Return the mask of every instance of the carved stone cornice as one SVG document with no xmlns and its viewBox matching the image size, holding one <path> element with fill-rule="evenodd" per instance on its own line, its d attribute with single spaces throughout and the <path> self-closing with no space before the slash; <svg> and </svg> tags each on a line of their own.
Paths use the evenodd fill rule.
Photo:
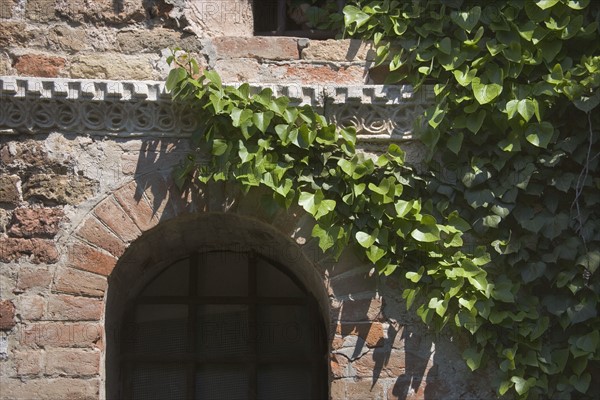
<svg viewBox="0 0 600 400">
<path fill-rule="evenodd" d="M 60 132 L 65 133 L 98 134 L 122 137 L 143 136 L 184 137 L 194 130 L 196 123 L 194 116 L 188 108 L 171 100 L 163 82 L 142 81 L 83 80 L 54 78 L 0 77 L 0 134 Z M 415 94 L 409 86 L 389 86 L 371 85 L 355 86 L 259 84 L 251 86 L 257 92 L 268 87 L 277 96 L 287 96 L 294 105 L 310 104 L 320 110 L 332 123 L 356 127 L 358 140 L 369 142 L 411 140 L 412 136 L 412 122 L 432 100 L 429 89 Z"/>
</svg>

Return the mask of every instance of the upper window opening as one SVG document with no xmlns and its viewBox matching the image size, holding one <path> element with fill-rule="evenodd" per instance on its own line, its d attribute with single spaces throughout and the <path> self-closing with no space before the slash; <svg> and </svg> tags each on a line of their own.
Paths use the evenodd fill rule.
<svg viewBox="0 0 600 400">
<path fill-rule="evenodd" d="M 344 0 L 257 0 L 253 2 L 254 29 L 255 35 L 264 36 L 274 35 L 279 36 L 293 36 L 317 39 L 335 38 L 336 32 L 327 27 L 326 23 L 331 13 L 341 13 L 346 1 Z"/>
<path fill-rule="evenodd" d="M 174 262 L 148 283 L 129 306 L 125 316 L 125 331 L 121 345 L 122 397 L 133 399 L 327 399 L 327 343 L 316 300 L 286 268 L 264 257 L 249 253 L 219 251 L 197 254 Z"/>
</svg>

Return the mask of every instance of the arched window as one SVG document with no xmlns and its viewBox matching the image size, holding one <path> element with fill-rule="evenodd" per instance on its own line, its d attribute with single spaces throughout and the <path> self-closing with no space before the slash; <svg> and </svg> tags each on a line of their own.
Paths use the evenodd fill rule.
<svg viewBox="0 0 600 400">
<path fill-rule="evenodd" d="M 121 397 L 129 399 L 327 399 L 327 350 L 324 328 L 315 300 L 306 289 L 285 267 L 256 254 L 247 252 L 218 251 L 194 254 L 187 258 L 178 260 L 164 269 L 144 287 L 125 313 L 125 327 L 120 348 L 121 376 Z"/>
</svg>

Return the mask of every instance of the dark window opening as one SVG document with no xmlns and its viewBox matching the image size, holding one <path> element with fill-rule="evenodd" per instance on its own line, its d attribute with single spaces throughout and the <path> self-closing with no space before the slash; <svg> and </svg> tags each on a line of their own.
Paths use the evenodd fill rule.
<svg viewBox="0 0 600 400">
<path fill-rule="evenodd" d="M 254 0 L 253 5 L 254 27 L 255 35 L 262 36 L 276 35 L 277 36 L 293 36 L 320 39 L 334 38 L 337 32 L 330 30 L 316 29 L 309 26 L 309 8 L 314 7 L 324 8 L 329 5 L 328 10 L 336 10 L 340 14 L 345 4 L 345 0 Z"/>
<path fill-rule="evenodd" d="M 121 347 L 122 399 L 327 399 L 327 348 L 323 322 L 315 299 L 289 271 L 280 265 L 254 253 L 221 252 L 197 253 L 188 258 L 174 262 L 155 277 L 129 306 L 125 316 L 125 328 Z"/>
</svg>

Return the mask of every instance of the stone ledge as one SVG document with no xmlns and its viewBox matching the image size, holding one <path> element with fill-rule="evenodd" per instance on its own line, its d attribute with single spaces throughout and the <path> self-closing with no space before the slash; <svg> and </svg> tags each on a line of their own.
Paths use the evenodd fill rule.
<svg viewBox="0 0 600 400">
<path fill-rule="evenodd" d="M 11 134 L 24 132 L 37 133 L 56 131 L 67 133 L 80 133 L 126 137 L 140 136 L 185 137 L 195 130 L 197 124 L 192 114 L 172 102 L 171 96 L 166 90 L 164 81 L 130 81 L 24 77 L 7 76 L 0 78 L 0 134 Z M 346 85 L 258 84 L 250 83 L 252 92 L 257 93 L 266 88 L 272 89 L 274 96 L 287 96 L 293 105 L 311 105 L 324 113 L 328 120 L 339 125 L 355 127 L 357 134 L 357 140 L 365 142 L 382 142 L 412 140 L 411 126 L 414 120 L 432 101 L 434 95 L 428 86 L 416 94 L 409 85 Z"/>
</svg>

